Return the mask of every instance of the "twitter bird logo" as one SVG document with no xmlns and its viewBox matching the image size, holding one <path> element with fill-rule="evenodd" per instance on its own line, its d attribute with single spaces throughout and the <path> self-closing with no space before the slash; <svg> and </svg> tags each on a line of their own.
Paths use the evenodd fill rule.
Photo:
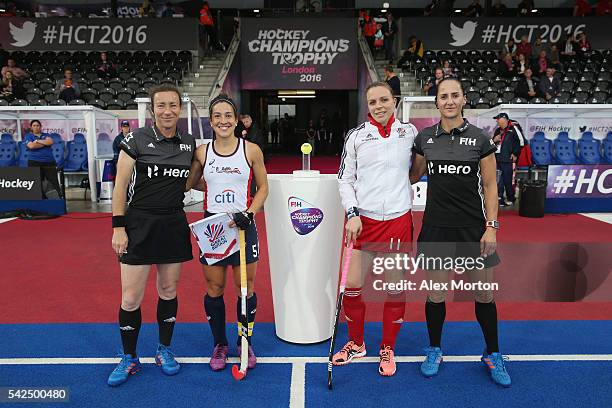
<svg viewBox="0 0 612 408">
<path fill-rule="evenodd" d="M 462 27 L 458 27 L 451 22 L 450 25 L 450 32 L 451 36 L 454 41 L 450 45 L 458 47 L 468 44 L 472 39 L 475 33 L 475 30 L 477 26 L 477 23 L 472 21 L 466 21 Z"/>
<path fill-rule="evenodd" d="M 21 28 L 10 23 L 9 24 L 10 34 L 12 35 L 14 42 L 10 44 L 17 47 L 24 47 L 28 45 L 33 41 L 36 30 L 37 24 L 30 21 L 26 21 Z"/>
</svg>

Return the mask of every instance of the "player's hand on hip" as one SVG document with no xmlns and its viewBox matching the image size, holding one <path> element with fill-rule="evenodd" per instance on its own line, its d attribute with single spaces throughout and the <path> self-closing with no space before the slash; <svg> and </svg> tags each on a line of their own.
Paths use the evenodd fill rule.
<svg viewBox="0 0 612 408">
<path fill-rule="evenodd" d="M 346 243 L 347 245 L 352 242 L 354 245 L 356 242 L 356 240 L 362 231 L 362 224 L 361 220 L 359 216 L 354 216 L 348 220 L 345 227 L 346 235 Z"/>
<path fill-rule="evenodd" d="M 123 228 L 116 228 L 113 232 L 112 241 L 112 245 L 113 249 L 119 257 L 127 251 L 128 242 L 128 238 L 127 234 Z"/>
<path fill-rule="evenodd" d="M 495 252 L 497 247 L 496 236 L 496 231 L 494 228 L 488 227 L 482 237 L 480 241 L 480 248 L 481 256 L 486 258 L 486 257 L 491 255 Z"/>
</svg>

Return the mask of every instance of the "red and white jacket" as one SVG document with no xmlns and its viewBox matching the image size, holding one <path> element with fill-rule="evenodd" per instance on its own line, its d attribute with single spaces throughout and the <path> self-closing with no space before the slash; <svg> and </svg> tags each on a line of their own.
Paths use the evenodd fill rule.
<svg viewBox="0 0 612 408">
<path fill-rule="evenodd" d="M 369 121 L 349 131 L 346 137 L 338 175 L 339 189 L 343 207 L 346 211 L 355 206 L 363 216 L 377 220 L 387 220 L 399 217 L 412 208 L 412 190 L 409 178 L 409 171 L 411 164 L 411 151 L 418 132 L 415 126 L 409 123 L 403 123 L 392 116 L 386 126 L 382 126 L 369 116 Z"/>
</svg>

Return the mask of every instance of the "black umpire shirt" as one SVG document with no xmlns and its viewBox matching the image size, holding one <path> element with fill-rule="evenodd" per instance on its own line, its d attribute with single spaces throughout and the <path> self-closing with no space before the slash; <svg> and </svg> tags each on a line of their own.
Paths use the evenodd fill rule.
<svg viewBox="0 0 612 408">
<path fill-rule="evenodd" d="M 424 156 L 427 162 L 428 185 L 427 190 L 427 201 L 423 223 L 432 226 L 453 228 L 475 226 L 484 226 L 486 220 L 480 170 L 480 160 L 497 150 L 491 138 L 481 129 L 465 121 L 462 125 L 448 133 L 438 124 L 421 130 L 415 139 L 413 151 L 418 154 Z"/>
<path fill-rule="evenodd" d="M 128 134 L 120 144 L 121 149 L 136 161 L 135 166 L 128 189 L 128 203 L 130 207 L 149 210 L 170 211 L 182 209 L 186 182 L 196 146 L 194 137 L 187 133 L 182 133 L 177 130 L 177 134 L 171 138 L 165 138 L 155 126 L 140 128 Z"/>
</svg>

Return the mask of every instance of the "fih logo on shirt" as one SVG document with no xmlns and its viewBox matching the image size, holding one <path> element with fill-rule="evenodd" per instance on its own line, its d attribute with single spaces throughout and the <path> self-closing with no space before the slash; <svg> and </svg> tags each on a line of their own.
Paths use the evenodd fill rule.
<svg viewBox="0 0 612 408">
<path fill-rule="evenodd" d="M 291 196 L 288 200 L 288 209 L 290 217 L 294 230 L 300 235 L 306 235 L 313 231 L 322 221 L 324 216 L 322 211 L 318 208 L 302 199 L 297 197 Z"/>
</svg>

